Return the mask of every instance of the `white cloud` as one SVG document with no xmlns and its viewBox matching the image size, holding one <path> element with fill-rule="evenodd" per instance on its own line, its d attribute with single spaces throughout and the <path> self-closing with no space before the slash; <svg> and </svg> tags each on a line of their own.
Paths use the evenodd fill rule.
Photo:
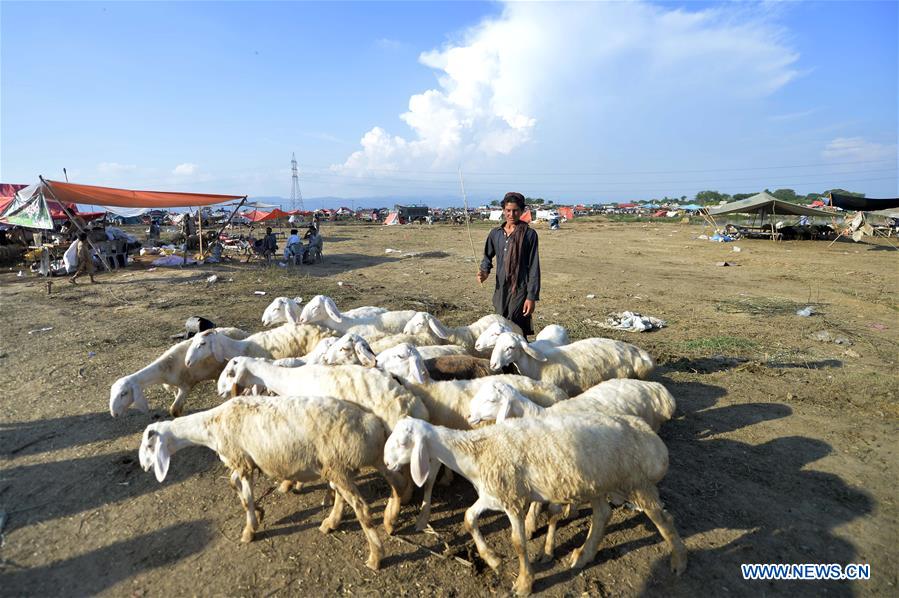
<svg viewBox="0 0 899 598">
<path fill-rule="evenodd" d="M 741 5 L 690 11 L 643 3 L 599 3 L 507 3 L 500 17 L 485 20 L 461 34 L 460 42 L 420 54 L 420 63 L 438 72 L 438 87 L 413 95 L 400 119 L 412 130 L 409 137 L 391 134 L 383 126 L 375 126 L 362 136 L 361 148 L 332 170 L 359 175 L 371 171 L 454 166 L 463 160 L 508 155 L 537 138 L 542 120 L 559 119 L 559 112 L 582 110 L 612 118 L 622 111 L 652 113 L 653 107 L 753 99 L 771 94 L 799 75 L 793 67 L 799 56 L 784 43 L 784 31 L 771 21 L 772 13 L 763 7 L 754 11 Z"/>
<path fill-rule="evenodd" d="M 97 170 L 100 174 L 109 175 L 115 175 L 135 171 L 137 167 L 136 165 L 126 164 L 122 164 L 114 162 L 102 162 L 97 165 Z"/>
<path fill-rule="evenodd" d="M 882 144 L 865 140 L 863 137 L 838 137 L 829 142 L 822 151 L 822 155 L 826 160 L 853 162 L 897 160 L 897 144 Z"/>
<path fill-rule="evenodd" d="M 172 174 L 178 176 L 191 176 L 197 173 L 199 167 L 195 164 L 191 163 L 183 163 L 178 165 L 173 169 Z"/>
<path fill-rule="evenodd" d="M 810 116 L 816 112 L 816 109 L 809 109 L 809 110 L 793 112 L 769 116 L 767 120 L 774 122 L 785 122 L 797 120 Z"/>
</svg>

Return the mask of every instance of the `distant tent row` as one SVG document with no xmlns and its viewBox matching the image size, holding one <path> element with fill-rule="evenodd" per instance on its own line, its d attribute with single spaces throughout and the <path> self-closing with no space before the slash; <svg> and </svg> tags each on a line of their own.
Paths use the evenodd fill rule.
<svg viewBox="0 0 899 598">
<path fill-rule="evenodd" d="M 758 214 L 763 217 L 770 215 L 783 215 L 816 216 L 829 218 L 833 216 L 833 213 L 783 201 L 765 192 L 761 192 L 748 198 L 730 202 L 718 207 L 707 208 L 707 213 L 713 216 L 740 213 Z"/>
</svg>

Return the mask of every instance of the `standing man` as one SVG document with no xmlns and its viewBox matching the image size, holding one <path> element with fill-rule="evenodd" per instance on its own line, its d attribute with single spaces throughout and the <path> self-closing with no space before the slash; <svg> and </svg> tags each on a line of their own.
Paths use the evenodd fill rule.
<svg viewBox="0 0 899 598">
<path fill-rule="evenodd" d="M 496 312 L 521 327 L 525 337 L 534 334 L 531 321 L 540 293 L 540 271 L 537 233 L 520 219 L 526 208 L 524 196 L 517 192 L 508 192 L 501 203 L 505 223 L 489 232 L 485 245 L 484 254 L 477 277 L 480 284 L 487 279 L 492 268 L 492 259 L 496 256 L 496 285 L 492 303 Z"/>
<path fill-rule="evenodd" d="M 77 284 L 76 281 L 79 275 L 86 273 L 89 275 L 91 283 L 95 283 L 94 276 L 95 269 L 92 257 L 92 252 L 87 240 L 87 233 L 81 232 L 78 236 L 77 244 L 76 248 L 77 264 L 76 270 L 74 274 L 70 279 L 71 284 Z"/>
</svg>

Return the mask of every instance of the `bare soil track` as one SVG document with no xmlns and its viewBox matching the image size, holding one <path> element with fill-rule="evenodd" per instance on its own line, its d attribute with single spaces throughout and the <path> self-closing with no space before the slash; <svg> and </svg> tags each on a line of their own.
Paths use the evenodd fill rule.
<svg viewBox="0 0 899 598">
<path fill-rule="evenodd" d="M 535 592 L 552 596 L 581 595 L 896 595 L 899 556 L 896 494 L 899 373 L 899 253 L 885 244 L 747 241 L 722 245 L 696 239 L 702 228 L 679 224 L 585 222 L 553 232 L 538 226 L 544 282 L 536 324 L 565 324 L 574 337 L 609 336 L 640 344 L 659 359 L 655 378 L 668 386 L 678 400 L 678 415 L 660 431 L 670 450 L 671 467 L 659 490 L 690 551 L 688 570 L 678 579 L 668 572 L 668 550 L 647 517 L 617 508 L 596 560 L 583 571 L 568 571 L 560 560 L 536 567 Z M 107 409 L 110 383 L 156 359 L 190 315 L 203 315 L 220 324 L 258 330 L 262 310 L 274 296 L 330 294 L 343 309 L 367 304 L 430 310 L 452 326 L 469 322 L 489 311 L 491 286 L 475 283 L 476 264 L 465 228 L 325 224 L 325 263 L 296 269 L 239 264 L 149 270 L 146 264 L 98 276 L 99 284 L 73 287 L 58 278 L 49 296 L 44 281 L 0 273 L 0 509 L 7 514 L 0 552 L 0 596 L 101 595 L 473 595 L 508 594 L 517 568 L 503 515 L 485 517 L 486 538 L 506 558 L 499 574 L 486 569 L 461 526 L 463 512 L 475 497 L 465 480 L 435 489 L 434 534 L 414 532 L 415 503 L 403 508 L 398 539 L 385 539 L 386 556 L 378 573 L 364 568 L 365 541 L 350 512 L 339 531 L 324 537 L 317 528 L 325 513 L 321 484 L 297 494 L 270 494 L 262 501 L 267 513 L 256 542 L 240 545 L 243 512 L 214 453 L 202 448 L 179 452 L 163 485 L 139 468 L 137 450 L 143 426 L 166 415 L 171 398 L 160 386 L 148 393 L 153 412 L 112 419 Z M 740 563 L 871 563 L 870 581 L 742 581 Z M 669 327 L 655 333 L 633 334 L 606 331 L 590 323 L 627 308 L 668 320 Z M 585 540 L 587 513 L 559 528 L 558 558 Z M 386 485 L 372 474 L 361 484 L 379 521 L 386 499 Z M 209 382 L 191 393 L 188 412 L 219 404 Z M 809 339 L 822 329 L 851 340 L 851 347 Z M 478 252 L 488 229 L 476 224 L 472 233 Z M 794 311 L 811 304 L 819 314 L 805 319 Z M 530 546 L 535 554 L 546 530 L 541 528 Z M 473 567 L 417 548 L 472 561 Z M 260 478 L 258 493 L 276 482 Z M 210 273 L 219 274 L 219 283 L 205 284 Z"/>
</svg>

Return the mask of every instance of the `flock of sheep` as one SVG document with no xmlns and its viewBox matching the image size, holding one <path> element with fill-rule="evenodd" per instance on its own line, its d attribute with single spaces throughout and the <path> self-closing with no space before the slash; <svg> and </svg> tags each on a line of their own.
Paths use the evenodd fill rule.
<svg viewBox="0 0 899 598">
<path fill-rule="evenodd" d="M 585 502 L 593 508 L 587 540 L 570 555 L 570 567 L 581 568 L 594 559 L 613 505 L 626 504 L 647 514 L 671 548 L 671 569 L 679 574 L 686 568 L 686 550 L 669 514 L 662 507 L 656 486 L 668 470 L 668 451 L 655 431 L 675 413 L 675 400 L 660 383 L 644 381 L 655 365 L 648 353 L 626 342 L 595 337 L 570 343 L 564 328 L 549 325 L 529 344 L 516 325 L 497 315 L 487 315 L 470 325 L 450 328 L 428 313 L 364 307 L 341 313 L 331 298 L 318 295 L 303 306 L 301 299 L 277 298 L 264 310 L 263 324 L 275 327 L 253 334 L 234 328 L 216 328 L 174 345 L 150 365 L 113 383 L 110 393 L 110 412 L 115 418 L 132 406 L 147 412 L 146 388 L 159 383 L 176 393 L 169 412 L 175 419 L 150 424 L 143 433 L 139 454 L 141 466 L 163 482 L 173 454 L 186 446 L 201 445 L 214 450 L 231 473 L 230 481 L 247 513 L 241 541 L 251 542 L 264 513 L 254 502 L 252 482 L 257 471 L 282 482 L 281 490 L 322 479 L 334 490 L 333 507 L 319 528 L 324 534 L 340 526 L 345 501 L 353 508 L 369 545 L 368 567 L 377 570 L 384 550 L 367 504 L 354 482 L 359 469 L 370 468 L 382 473 L 392 491 L 382 519 L 386 533 L 393 534 L 401 505 L 411 498 L 413 484 L 425 487 L 416 529 L 427 527 L 432 489 L 442 465 L 463 476 L 475 486 L 479 499 L 465 512 L 464 523 L 484 561 L 496 570 L 500 560 L 479 531 L 478 518 L 486 510 L 504 511 L 508 517 L 520 568 L 513 590 L 520 596 L 531 593 L 533 574 L 526 547 L 544 504 L 550 518 L 542 558 L 551 559 L 557 522 Z M 224 403 L 207 411 L 181 416 L 188 393 L 198 382 L 215 379 Z"/>
</svg>

